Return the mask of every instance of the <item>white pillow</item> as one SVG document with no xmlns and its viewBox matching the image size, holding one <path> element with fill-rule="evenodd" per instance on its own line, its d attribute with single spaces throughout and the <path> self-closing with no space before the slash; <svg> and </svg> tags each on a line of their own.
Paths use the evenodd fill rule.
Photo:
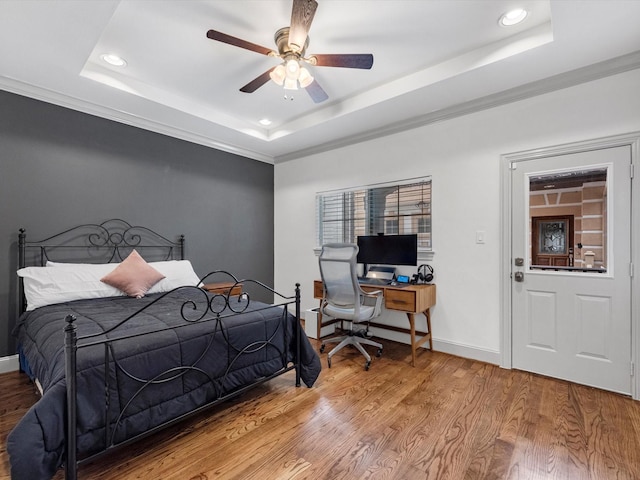
<svg viewBox="0 0 640 480">
<path fill-rule="evenodd" d="M 47 305 L 82 299 L 108 297 L 125 295 L 121 291 L 100 281 L 101 278 L 115 269 L 117 265 L 113 264 L 87 265 L 60 266 L 55 268 L 41 267 L 26 267 L 17 271 L 18 276 L 23 277 L 24 290 L 27 301 L 27 311 Z"/>
<path fill-rule="evenodd" d="M 147 294 L 159 293 L 169 291 L 181 286 L 200 286 L 201 282 L 194 270 L 189 260 L 175 260 L 171 261 L 149 262 L 149 265 L 156 269 L 166 277 L 150 288 Z"/>
<path fill-rule="evenodd" d="M 160 293 L 172 290 L 181 286 L 197 286 L 201 285 L 200 280 L 193 268 L 189 260 L 168 260 L 170 261 L 149 262 L 147 263 L 166 277 L 147 291 L 147 294 Z M 47 267 L 60 267 L 72 269 L 76 267 L 102 267 L 106 264 L 78 264 L 47 261 Z M 107 264 L 112 266 L 108 273 L 120 264 L 115 263 Z"/>
</svg>

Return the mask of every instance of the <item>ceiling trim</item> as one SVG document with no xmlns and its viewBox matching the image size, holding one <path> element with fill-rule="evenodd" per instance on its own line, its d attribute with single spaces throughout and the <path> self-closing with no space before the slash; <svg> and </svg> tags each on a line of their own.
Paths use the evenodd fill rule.
<svg viewBox="0 0 640 480">
<path fill-rule="evenodd" d="M 135 115 L 124 111 L 104 106 L 73 97 L 65 94 L 0 75 L 0 89 L 16 94 L 49 103 L 120 123 L 194 143 L 229 153 L 235 154 L 266 163 L 273 164 L 275 160 L 272 156 L 226 143 L 219 142 L 202 135 Z"/>
<path fill-rule="evenodd" d="M 640 68 L 640 50 L 631 53 L 564 73 L 509 89 L 501 92 L 465 102 L 455 106 L 435 111 L 410 119 L 395 123 L 357 135 L 346 137 L 309 148 L 296 151 L 288 154 L 275 157 L 274 163 L 281 163 L 351 145 L 398 133 L 442 121 L 448 120 L 548 93 Z"/>
<path fill-rule="evenodd" d="M 394 123 L 356 135 L 349 136 L 279 156 L 273 156 L 227 143 L 214 140 L 209 137 L 154 121 L 120 110 L 100 105 L 4 76 L 0 76 L 0 89 L 13 93 L 139 128 L 252 159 L 271 164 L 277 164 L 390 135 L 404 131 L 462 116 L 559 90 L 591 81 L 640 68 L 640 50 L 619 57 L 530 83 L 504 91 L 406 120 Z"/>
</svg>

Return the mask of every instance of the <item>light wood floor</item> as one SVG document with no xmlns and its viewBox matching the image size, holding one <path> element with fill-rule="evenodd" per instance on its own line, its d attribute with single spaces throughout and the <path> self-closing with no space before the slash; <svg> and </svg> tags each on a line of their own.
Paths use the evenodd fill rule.
<svg viewBox="0 0 640 480">
<path fill-rule="evenodd" d="M 425 350 L 418 355 L 417 368 L 409 367 L 410 347 L 385 341 L 384 357 L 374 358 L 370 371 L 364 372 L 362 358 L 352 348 L 334 357 L 331 369 L 326 368 L 326 354 L 322 356 L 324 369 L 314 388 L 294 388 L 292 373 L 274 380 L 232 402 L 80 469 L 80 478 L 96 480 L 153 479 L 199 480 L 226 479 L 282 480 L 287 479 L 569 479 L 640 479 L 640 403 L 616 394 Z M 0 374 L 0 442 L 0 478 L 9 478 L 5 445 L 7 433 L 36 398 L 33 388 L 21 373 Z M 61 471 L 54 478 L 64 479 Z"/>
</svg>

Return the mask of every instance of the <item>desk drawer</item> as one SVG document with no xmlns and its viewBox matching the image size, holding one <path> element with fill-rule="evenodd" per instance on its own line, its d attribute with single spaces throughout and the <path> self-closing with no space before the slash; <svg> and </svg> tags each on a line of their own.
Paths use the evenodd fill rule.
<svg viewBox="0 0 640 480">
<path fill-rule="evenodd" d="M 387 288 L 385 291 L 385 306 L 389 309 L 411 312 L 416 312 L 416 292 L 412 290 L 404 290 Z"/>
</svg>

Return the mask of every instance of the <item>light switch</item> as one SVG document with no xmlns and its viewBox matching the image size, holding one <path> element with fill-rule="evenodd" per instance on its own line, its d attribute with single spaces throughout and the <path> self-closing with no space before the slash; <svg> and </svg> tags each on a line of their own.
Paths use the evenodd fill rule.
<svg viewBox="0 0 640 480">
<path fill-rule="evenodd" d="M 479 244 L 484 244 L 485 242 L 485 238 L 486 234 L 485 231 L 476 231 L 476 243 Z"/>
</svg>

